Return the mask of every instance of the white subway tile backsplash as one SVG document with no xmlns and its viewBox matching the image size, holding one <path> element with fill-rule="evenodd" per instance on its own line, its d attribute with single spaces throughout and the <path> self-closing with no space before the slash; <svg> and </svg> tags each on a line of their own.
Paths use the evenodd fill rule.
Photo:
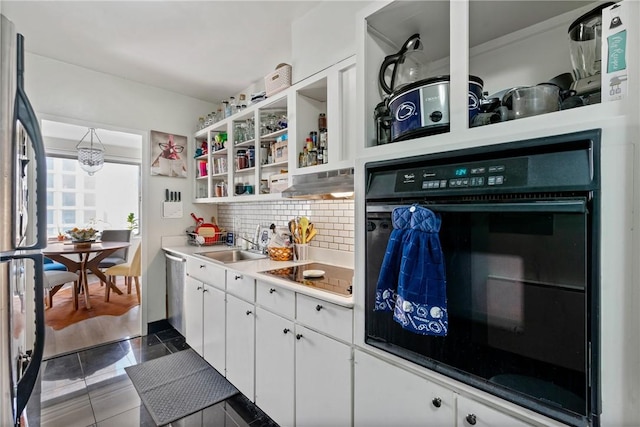
<svg viewBox="0 0 640 427">
<path fill-rule="evenodd" d="M 310 242 L 310 246 L 353 252 L 354 248 L 354 202 L 339 200 L 312 200 L 308 201 L 290 200 L 280 200 L 282 201 L 223 204 L 218 205 L 218 223 L 228 231 L 234 231 L 234 218 L 240 220 L 240 233 L 252 236 L 258 225 L 268 226 L 273 223 L 278 227 L 286 228 L 290 219 L 301 216 L 307 216 L 318 231 L 316 238 Z"/>
</svg>

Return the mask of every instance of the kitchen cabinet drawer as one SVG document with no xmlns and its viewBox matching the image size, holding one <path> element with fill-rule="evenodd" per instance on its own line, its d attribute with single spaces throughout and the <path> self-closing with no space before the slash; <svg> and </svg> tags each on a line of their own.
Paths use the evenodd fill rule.
<svg viewBox="0 0 640 427">
<path fill-rule="evenodd" d="M 232 270 L 228 270 L 227 281 L 227 292 L 251 303 L 255 302 L 255 279 L 237 271 Z"/>
<path fill-rule="evenodd" d="M 518 427 L 526 427 L 531 425 L 504 413 L 462 396 L 458 396 L 457 403 L 457 426 L 464 427 Z"/>
<path fill-rule="evenodd" d="M 295 292 L 290 290 L 278 287 L 265 282 L 258 281 L 256 288 L 256 302 L 261 305 L 280 315 L 291 319 L 295 317 Z"/>
<path fill-rule="evenodd" d="M 418 425 L 428 427 L 455 426 L 455 413 L 456 403 L 453 391 L 432 383 L 426 379 L 369 354 L 356 350 L 354 356 L 354 427 L 380 427 L 389 425 L 389 408 L 393 408 L 393 425 Z M 401 384 L 402 393 L 394 393 L 384 384 Z"/>
<path fill-rule="evenodd" d="M 352 309 L 340 306 L 321 300 L 304 295 L 297 294 L 297 301 L 296 318 L 299 322 L 317 330 L 347 342 L 352 342 L 353 331 L 353 318 Z"/>
<path fill-rule="evenodd" d="M 226 269 L 213 263 L 212 263 L 193 257 L 187 257 L 187 268 L 186 266 L 187 275 L 202 282 L 209 284 L 223 290 L 225 289 L 225 277 Z"/>
</svg>

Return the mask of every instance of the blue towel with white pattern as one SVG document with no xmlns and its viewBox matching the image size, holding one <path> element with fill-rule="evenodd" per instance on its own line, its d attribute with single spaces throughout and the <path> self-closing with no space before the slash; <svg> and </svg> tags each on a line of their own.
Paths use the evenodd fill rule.
<svg viewBox="0 0 640 427">
<path fill-rule="evenodd" d="M 441 224 L 441 218 L 430 210 L 416 204 L 409 207 L 396 208 L 392 213 L 393 229 L 386 249 L 379 276 L 376 291 L 375 311 L 392 311 L 394 320 L 402 325 L 404 329 L 423 335 L 446 336 L 448 328 L 448 323 L 444 259 L 438 235 Z"/>
</svg>

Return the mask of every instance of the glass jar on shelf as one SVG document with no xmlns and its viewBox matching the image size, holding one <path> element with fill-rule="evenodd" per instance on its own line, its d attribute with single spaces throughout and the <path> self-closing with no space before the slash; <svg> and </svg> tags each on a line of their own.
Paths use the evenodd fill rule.
<svg viewBox="0 0 640 427">
<path fill-rule="evenodd" d="M 247 168 L 247 151 L 244 149 L 238 149 L 236 153 L 236 170 L 239 170 Z"/>
<path fill-rule="evenodd" d="M 226 182 L 222 181 L 216 184 L 215 189 L 215 196 L 218 197 L 223 197 L 227 196 L 227 187 Z"/>
<path fill-rule="evenodd" d="M 238 144 L 243 142 L 247 140 L 246 123 L 244 122 L 235 122 L 234 125 L 234 138 L 235 144 Z"/>
<path fill-rule="evenodd" d="M 246 119 L 246 132 L 247 140 L 255 139 L 255 121 L 253 117 Z"/>
<path fill-rule="evenodd" d="M 236 113 L 236 101 L 234 96 L 230 96 L 228 106 L 229 110 L 228 111 L 229 113 L 227 117 L 228 117 Z"/>
</svg>

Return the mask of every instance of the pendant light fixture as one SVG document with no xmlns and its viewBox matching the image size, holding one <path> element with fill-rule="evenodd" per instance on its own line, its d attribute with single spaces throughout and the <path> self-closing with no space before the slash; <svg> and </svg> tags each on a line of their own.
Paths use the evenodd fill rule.
<svg viewBox="0 0 640 427">
<path fill-rule="evenodd" d="M 87 132 L 76 146 L 78 154 L 78 161 L 82 169 L 88 173 L 91 176 L 103 167 L 104 161 L 104 155 L 105 149 L 94 128 L 90 128 Z M 90 134 L 90 142 L 86 142 L 85 139 Z M 97 144 L 94 146 L 94 135 L 97 140 Z"/>
</svg>

